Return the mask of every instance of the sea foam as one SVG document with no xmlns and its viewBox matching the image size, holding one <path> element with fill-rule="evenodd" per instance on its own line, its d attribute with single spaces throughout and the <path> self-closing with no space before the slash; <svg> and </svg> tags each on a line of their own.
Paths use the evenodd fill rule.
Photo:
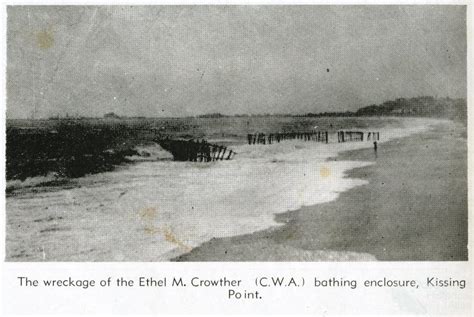
<svg viewBox="0 0 474 317">
<path fill-rule="evenodd" d="M 163 160 L 139 162 L 111 172 L 87 176 L 78 180 L 80 187 L 24 196 L 7 198 L 7 255 L 17 255 L 21 260 L 120 261 L 146 261 L 169 260 L 170 254 L 174 256 L 186 252 L 212 238 L 240 235 L 282 225 L 274 220 L 275 214 L 331 201 L 337 198 L 340 193 L 356 186 L 364 185 L 368 181 L 344 177 L 348 170 L 373 164 L 368 162 L 326 160 L 342 151 L 374 146 L 369 142 L 357 142 L 339 143 L 335 140 L 329 144 L 290 140 L 270 145 L 239 145 L 232 148 L 238 153 L 234 160 L 205 163 L 177 162 Z M 427 126 L 426 120 L 405 120 L 405 127 L 397 129 L 380 129 L 381 142 L 423 131 Z M 155 147 L 140 149 L 152 153 L 160 151 Z"/>
</svg>

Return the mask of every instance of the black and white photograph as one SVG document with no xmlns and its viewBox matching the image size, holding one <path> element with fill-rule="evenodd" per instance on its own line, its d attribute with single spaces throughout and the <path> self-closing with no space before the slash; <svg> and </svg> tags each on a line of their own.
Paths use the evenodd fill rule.
<svg viewBox="0 0 474 317">
<path fill-rule="evenodd" d="M 284 262 L 468 261 L 467 88 L 467 7 L 463 5 L 156 5 L 124 6 L 9 5 L 6 9 L 6 155 L 5 262 Z"/>
</svg>

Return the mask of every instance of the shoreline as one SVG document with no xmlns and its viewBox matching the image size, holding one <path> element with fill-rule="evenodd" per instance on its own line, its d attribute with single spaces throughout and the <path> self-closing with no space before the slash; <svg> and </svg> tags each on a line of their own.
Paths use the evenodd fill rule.
<svg viewBox="0 0 474 317">
<path fill-rule="evenodd" d="M 345 209 L 336 204 L 321 215 L 319 207 L 334 201 L 349 189 L 368 184 L 367 179 L 348 177 L 349 171 L 373 164 L 372 142 L 352 142 L 345 145 L 335 144 L 316 146 L 289 142 L 272 147 L 249 147 L 244 145 L 240 151 L 240 161 L 222 163 L 214 166 L 149 161 L 119 169 L 115 172 L 97 174 L 78 179 L 76 184 L 59 191 L 32 192 L 24 196 L 7 200 L 7 232 L 9 261 L 53 261 L 57 260 L 100 261 L 169 261 L 191 251 L 196 260 L 206 261 L 235 259 L 235 261 L 363 261 L 376 260 L 381 257 L 364 246 L 357 248 L 350 244 L 355 238 L 347 234 L 355 230 L 360 232 L 368 228 L 353 226 L 347 216 L 355 200 L 347 200 Z M 379 145 L 384 149 L 390 140 L 400 140 L 407 136 L 426 131 L 435 124 L 450 126 L 447 121 L 410 120 L 388 126 L 382 130 L 384 137 Z M 204 246 L 209 240 L 222 246 L 220 251 L 213 246 L 204 254 Z M 146 148 L 154 156 L 160 154 L 162 150 Z M 342 240 L 344 245 L 332 245 L 336 238 Z M 78 245 L 76 236 L 88 236 Z M 362 156 L 356 161 L 356 153 L 366 153 L 369 157 Z M 429 158 L 438 157 L 438 153 L 430 153 Z M 357 219 L 364 217 L 363 211 L 359 211 Z M 128 232 L 128 239 L 122 239 L 124 231 Z M 454 161 L 448 161 L 447 167 L 451 167 Z M 244 241 L 238 240 L 246 236 L 251 237 Z M 219 240 L 212 237 L 228 237 Z M 369 123 L 359 122 L 362 127 Z M 455 228 L 448 232 L 458 233 Z M 384 161 L 384 155 L 377 159 Z M 417 179 L 430 179 L 423 176 Z"/>
<path fill-rule="evenodd" d="M 81 185 L 83 179 L 94 175 L 116 171 L 122 167 L 130 166 L 139 162 L 150 161 L 155 161 L 156 159 L 149 160 L 149 154 L 147 148 L 144 144 L 136 144 L 129 149 L 133 155 L 125 156 L 121 159 L 108 162 L 103 161 L 109 166 L 102 171 L 91 171 L 81 176 L 69 177 L 51 171 L 43 175 L 35 175 L 29 176 L 24 179 L 7 179 L 6 188 L 6 197 L 22 196 L 23 194 L 48 192 L 74 188 Z M 394 116 L 385 116 L 381 118 L 369 117 L 357 117 L 366 120 L 377 120 L 378 124 L 374 125 L 372 123 L 373 128 L 380 128 L 386 124 L 393 124 L 398 125 L 394 122 L 400 122 L 402 118 Z M 242 133 L 239 140 L 228 138 L 223 138 L 219 135 L 216 139 L 208 138 L 208 142 L 217 142 L 221 145 L 246 145 L 247 141 Z M 165 150 L 167 154 L 165 160 L 173 161 L 171 154 Z M 326 129 L 331 129 L 333 134 L 336 131 L 334 127 Z M 353 117 L 345 117 L 342 119 L 353 119 Z M 413 119 L 427 119 L 425 118 L 410 118 Z M 314 120 L 322 118 L 310 118 Z"/>
<path fill-rule="evenodd" d="M 356 187 L 341 193 L 336 200 L 326 203 L 303 207 L 298 210 L 275 214 L 275 221 L 283 225 L 248 234 L 222 238 L 213 238 L 188 252 L 170 260 L 173 261 L 366 261 L 371 260 L 394 261 L 467 261 L 467 150 L 466 127 L 451 121 L 421 133 L 381 143 L 376 157 L 372 148 L 345 151 L 330 160 L 371 161 L 377 164 L 353 169 L 347 172 L 345 177 L 368 180 L 369 184 Z"/>
</svg>

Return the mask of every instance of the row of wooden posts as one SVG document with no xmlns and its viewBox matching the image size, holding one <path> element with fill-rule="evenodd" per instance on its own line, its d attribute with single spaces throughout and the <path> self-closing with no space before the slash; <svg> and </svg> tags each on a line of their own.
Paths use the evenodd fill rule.
<svg viewBox="0 0 474 317">
<path fill-rule="evenodd" d="M 328 131 L 318 131 L 316 132 L 303 132 L 281 133 L 275 133 L 267 135 L 263 133 L 249 134 L 247 135 L 248 145 L 261 144 L 271 144 L 275 142 L 279 142 L 283 140 L 292 139 L 298 139 L 306 141 L 315 141 L 329 143 Z M 360 131 L 338 131 L 337 134 L 338 139 L 338 143 L 352 141 L 364 141 L 364 137 L 365 133 Z M 380 138 L 380 132 L 366 132 L 367 134 L 366 140 L 368 141 L 372 140 L 377 142 Z"/>
<path fill-rule="evenodd" d="M 337 134 L 339 143 L 343 142 L 354 141 L 364 141 L 364 132 L 356 131 L 338 131 Z M 367 132 L 367 141 L 378 141 L 380 138 L 380 133 L 378 132 Z"/>
<path fill-rule="evenodd" d="M 312 141 L 323 142 L 328 143 L 328 131 L 318 131 L 316 132 L 302 132 L 280 133 L 273 133 L 267 135 L 263 133 L 249 134 L 247 135 L 248 145 L 261 144 L 271 144 L 276 142 L 278 143 L 281 141 L 291 139 L 299 139 L 305 141 Z"/>
</svg>

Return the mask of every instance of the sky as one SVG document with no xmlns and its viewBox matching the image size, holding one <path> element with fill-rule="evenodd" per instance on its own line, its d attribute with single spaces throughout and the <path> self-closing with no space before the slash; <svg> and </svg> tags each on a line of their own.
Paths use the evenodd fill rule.
<svg viewBox="0 0 474 317">
<path fill-rule="evenodd" d="M 102 116 L 110 111 L 122 116 L 140 116 L 155 117 L 188 116 L 218 112 L 225 114 L 294 113 L 356 110 L 360 107 L 402 97 L 429 95 L 441 97 L 466 98 L 466 10 L 463 6 L 90 6 L 10 6 L 7 10 L 7 118 L 45 118 L 53 116 Z"/>
</svg>

